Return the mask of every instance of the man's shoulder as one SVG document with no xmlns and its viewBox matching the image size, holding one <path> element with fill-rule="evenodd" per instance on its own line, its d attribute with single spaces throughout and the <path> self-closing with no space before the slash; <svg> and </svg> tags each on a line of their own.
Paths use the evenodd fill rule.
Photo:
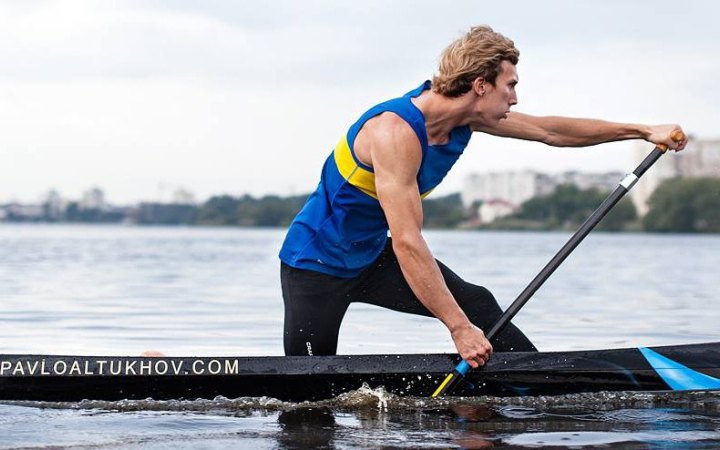
<svg viewBox="0 0 720 450">
<path fill-rule="evenodd" d="M 409 122 L 394 111 L 385 111 L 368 120 L 364 125 L 363 129 L 367 134 L 373 138 L 381 139 L 385 140 L 389 138 L 400 139 L 411 138 L 415 139 L 415 132 Z"/>
</svg>

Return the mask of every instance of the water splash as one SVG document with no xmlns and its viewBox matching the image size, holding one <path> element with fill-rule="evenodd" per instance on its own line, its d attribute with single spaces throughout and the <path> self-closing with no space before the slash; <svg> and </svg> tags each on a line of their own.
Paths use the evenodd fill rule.
<svg viewBox="0 0 720 450">
<path fill-rule="evenodd" d="M 352 409 L 357 409 L 374 406 L 379 410 L 388 411 L 388 404 L 395 404 L 399 402 L 400 397 L 386 391 L 384 387 L 372 388 L 365 382 L 359 389 L 351 391 L 341 394 L 329 402 L 334 406 Z"/>
</svg>

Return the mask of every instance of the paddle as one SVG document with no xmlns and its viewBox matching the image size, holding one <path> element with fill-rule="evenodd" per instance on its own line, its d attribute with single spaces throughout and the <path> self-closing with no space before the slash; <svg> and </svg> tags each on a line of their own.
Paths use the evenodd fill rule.
<svg viewBox="0 0 720 450">
<path fill-rule="evenodd" d="M 666 145 L 660 144 L 653 149 L 633 172 L 625 177 L 618 186 L 585 221 L 569 240 L 521 293 L 518 297 L 503 314 L 486 336 L 489 341 L 496 337 L 558 267 L 601 220 L 634 185 L 643 174 L 658 160 L 667 149 Z M 453 390 L 471 368 L 470 364 L 463 360 L 455 368 L 453 372 L 449 373 L 433 394 L 432 397 L 437 397 Z M 674 141 L 678 142 L 684 139 L 684 134 L 677 129 L 671 136 Z"/>
</svg>

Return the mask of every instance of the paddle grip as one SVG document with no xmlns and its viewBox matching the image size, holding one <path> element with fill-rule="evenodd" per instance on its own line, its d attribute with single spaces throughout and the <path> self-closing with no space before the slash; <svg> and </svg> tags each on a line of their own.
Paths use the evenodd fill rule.
<svg viewBox="0 0 720 450">
<path fill-rule="evenodd" d="M 674 130 L 670 137 L 673 141 L 677 142 L 681 142 L 685 137 L 684 133 L 682 131 L 678 130 Z M 663 144 L 658 144 L 657 147 L 661 149 L 663 152 L 667 151 L 668 147 L 667 145 Z"/>
</svg>

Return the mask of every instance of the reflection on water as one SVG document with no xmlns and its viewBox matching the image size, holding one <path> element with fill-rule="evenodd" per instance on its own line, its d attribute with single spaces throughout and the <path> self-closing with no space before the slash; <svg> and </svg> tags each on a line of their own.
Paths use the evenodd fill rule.
<svg viewBox="0 0 720 450">
<path fill-rule="evenodd" d="M 337 425 L 333 411 L 329 408 L 312 408 L 300 407 L 300 408 L 283 411 L 279 414 L 278 419 L 281 430 L 277 438 L 279 444 L 287 449 L 330 448 L 335 437 Z"/>
<path fill-rule="evenodd" d="M 172 356 L 281 355 L 282 305 L 280 295 L 277 252 L 283 237 L 283 230 L 0 225 L 0 353 L 135 355 L 153 348 Z M 190 448 L 489 448 L 543 447 L 570 448 L 601 446 L 605 448 L 717 448 L 720 444 L 718 396 L 697 394 L 680 397 L 622 393 L 516 399 L 491 398 L 454 400 L 404 399 L 362 389 L 324 403 L 292 404 L 266 398 L 181 401 L 84 402 L 68 404 L 20 403 L 0 404 L 0 448 L 81 446 L 160 449 L 184 445 Z M 592 233 L 518 315 L 516 321 L 543 351 L 662 345 L 720 340 L 717 272 L 720 236 L 695 236 Z M 467 279 L 487 286 L 506 307 L 570 236 L 564 233 L 429 232 L 427 238 L 437 257 Z M 352 305 L 341 331 L 340 353 L 452 352 L 453 346 L 442 326 L 433 320 L 394 313 L 366 305 Z"/>
</svg>

